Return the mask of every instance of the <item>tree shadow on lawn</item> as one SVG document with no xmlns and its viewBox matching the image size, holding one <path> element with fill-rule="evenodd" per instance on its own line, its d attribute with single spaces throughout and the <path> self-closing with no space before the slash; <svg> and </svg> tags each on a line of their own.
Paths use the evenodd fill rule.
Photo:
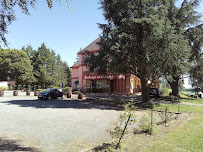
<svg viewBox="0 0 203 152">
<path fill-rule="evenodd" d="M 68 108 L 81 109 L 93 109 L 110 110 L 115 110 L 119 111 L 124 110 L 124 105 L 122 104 L 109 104 L 106 102 L 97 102 L 94 100 L 9 100 L 11 101 L 6 101 L 1 103 L 5 103 L 9 105 L 17 105 L 21 107 L 25 107 L 42 108 L 65 108 L 70 109 Z"/>
<path fill-rule="evenodd" d="M 36 148 L 30 147 L 23 147 L 16 142 L 18 141 L 4 139 L 0 138 L 0 151 L 24 151 L 35 152 L 39 152 Z"/>
</svg>

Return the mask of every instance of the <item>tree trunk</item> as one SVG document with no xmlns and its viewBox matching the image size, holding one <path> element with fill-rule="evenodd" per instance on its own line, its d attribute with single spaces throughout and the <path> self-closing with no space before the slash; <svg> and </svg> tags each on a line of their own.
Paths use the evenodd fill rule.
<svg viewBox="0 0 203 152">
<path fill-rule="evenodd" d="M 172 91 L 172 95 L 175 96 L 179 96 L 179 90 L 178 85 L 179 87 L 178 83 L 179 79 L 180 78 L 173 76 L 173 80 L 170 84 Z"/>
<path fill-rule="evenodd" d="M 15 90 L 18 90 L 18 81 L 16 81 L 15 88 Z"/>
<path fill-rule="evenodd" d="M 145 78 L 141 78 L 142 93 L 142 101 L 145 103 L 149 103 L 150 98 L 149 91 L 149 87 L 147 83 L 147 80 Z"/>
</svg>

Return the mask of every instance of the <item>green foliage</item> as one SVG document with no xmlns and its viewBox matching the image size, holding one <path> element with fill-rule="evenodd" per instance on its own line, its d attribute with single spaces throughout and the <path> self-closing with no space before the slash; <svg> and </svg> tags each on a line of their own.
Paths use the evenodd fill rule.
<svg viewBox="0 0 203 152">
<path fill-rule="evenodd" d="M 72 90 L 72 88 L 70 87 L 67 87 L 63 88 L 63 91 L 67 92 L 71 92 Z"/>
<path fill-rule="evenodd" d="M 33 72 L 33 68 L 27 55 L 24 51 L 22 51 L 14 49 L 12 50 L 6 49 L 0 51 L 0 73 L 2 74 L 0 79 L 5 81 L 8 77 L 11 79 L 16 81 L 16 85 L 18 86 L 18 84 L 28 84 L 34 81 Z"/>
<path fill-rule="evenodd" d="M 151 135 L 152 131 L 151 127 L 152 128 L 151 126 L 150 115 L 143 114 L 145 115 L 141 116 L 138 126 L 141 130 L 143 132 L 150 133 Z"/>
<path fill-rule="evenodd" d="M 125 109 L 125 113 L 124 114 L 120 114 L 119 118 L 118 119 L 113 132 L 111 132 L 111 135 L 114 140 L 114 145 L 118 145 L 116 144 L 118 143 L 121 136 L 124 130 L 124 128 L 126 124 L 128 119 L 129 119 L 129 122 L 128 123 L 125 131 L 129 130 L 128 129 L 128 125 L 132 125 L 131 124 L 136 122 L 135 110 L 135 106 L 129 103 L 124 106 L 125 107 L 124 111 Z M 120 144 L 118 148 L 121 148 Z"/>
<path fill-rule="evenodd" d="M 162 88 L 164 89 L 160 89 L 160 95 L 163 96 L 168 96 L 169 94 L 168 89 L 166 88 Z"/>
<path fill-rule="evenodd" d="M 40 93 L 46 90 L 47 89 L 36 89 L 36 91 L 38 91 Z"/>
<path fill-rule="evenodd" d="M 14 90 L 16 88 L 13 86 L 8 86 L 8 90 Z"/>
<path fill-rule="evenodd" d="M 168 89 L 168 93 L 169 95 L 172 91 L 172 89 Z"/>
<path fill-rule="evenodd" d="M 8 90 L 8 88 L 6 87 L 1 86 L 0 89 L 1 90 L 6 91 L 4 90 Z"/>
<path fill-rule="evenodd" d="M 61 87 L 55 86 L 48 86 L 48 88 L 59 88 Z"/>
<path fill-rule="evenodd" d="M 67 63 L 62 61 L 60 55 L 56 55 L 54 51 L 47 48 L 45 44 L 43 43 L 38 49 L 37 51 L 32 49 L 33 48 L 29 45 L 25 47 L 22 48 L 22 50 L 26 52 L 28 55 L 33 66 L 33 73 L 36 80 L 36 81 L 32 83 L 38 86 L 41 86 L 41 88 L 46 88 L 49 86 L 53 86 L 62 87 L 62 85 L 65 86 L 67 85 L 67 81 L 70 85 L 71 81 L 71 73 L 70 69 L 67 64 Z"/>
<path fill-rule="evenodd" d="M 133 0 L 123 1 L 122 0 L 112 1 L 101 0 L 101 6 L 105 18 L 108 24 L 98 24 L 102 30 L 100 44 L 101 50 L 97 56 L 90 54 L 86 56 L 85 62 L 91 70 L 101 74 L 110 72 L 115 73 L 127 73 L 136 75 L 140 78 L 142 87 L 142 98 L 144 102 L 149 102 L 149 88 L 147 84 L 148 80 L 153 80 L 159 78 L 163 73 L 172 74 L 181 74 L 187 71 L 188 64 L 187 59 L 189 55 L 189 49 L 188 40 L 184 38 L 184 27 L 181 26 L 177 28 L 175 25 L 181 20 L 173 20 L 175 14 L 173 14 L 172 10 L 178 11 L 176 7 L 171 4 L 175 1 L 156 1 L 152 0 L 144 1 L 137 1 Z M 169 16 L 172 12 L 173 17 Z"/>
<path fill-rule="evenodd" d="M 164 105 L 160 106 L 155 106 L 154 109 L 159 110 L 158 114 L 158 118 L 156 118 L 160 120 L 156 123 L 161 124 L 165 123 L 165 125 L 168 124 L 169 120 L 170 122 L 172 118 L 173 115 L 174 117 L 174 111 L 172 111 L 170 110 L 170 106 L 168 105 Z M 177 111 L 175 112 L 178 112 L 178 108 L 177 106 Z"/>
<path fill-rule="evenodd" d="M 172 95 L 177 96 L 179 92 L 179 88 L 178 88 L 180 84 L 179 81 L 181 77 L 181 75 L 183 75 L 190 71 L 191 66 L 193 66 L 190 61 L 194 57 L 195 52 L 199 52 L 201 50 L 202 42 L 202 29 L 197 29 L 202 26 L 202 24 L 198 25 L 201 18 L 201 16 L 195 9 L 199 6 L 200 2 L 199 0 L 195 0 L 187 1 L 189 0 L 185 0 L 181 2 L 181 7 L 179 8 L 175 5 L 175 1 L 171 1 L 169 9 L 168 18 L 170 22 L 170 26 L 174 29 L 173 31 L 169 31 L 167 30 L 165 37 L 168 41 L 168 42 L 164 44 L 167 45 L 168 52 L 166 52 L 166 57 L 168 54 L 168 57 L 164 63 L 163 66 L 163 72 L 172 89 Z"/>
<path fill-rule="evenodd" d="M 197 87 L 195 88 L 200 88 L 202 91 L 203 93 L 203 55 L 200 56 L 202 56 L 201 59 L 199 59 L 195 61 L 193 61 L 193 65 L 191 69 L 190 70 L 190 80 L 193 87 L 193 88 Z"/>
<path fill-rule="evenodd" d="M 108 93 L 108 88 L 86 88 L 86 92 L 89 93 Z"/>
</svg>

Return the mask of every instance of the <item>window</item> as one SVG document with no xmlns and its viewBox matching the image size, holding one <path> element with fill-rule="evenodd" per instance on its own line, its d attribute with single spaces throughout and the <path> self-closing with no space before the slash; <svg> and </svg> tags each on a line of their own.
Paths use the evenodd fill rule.
<svg viewBox="0 0 203 152">
<path fill-rule="evenodd" d="M 97 81 L 97 88 L 103 88 L 103 85 L 102 81 Z"/>
<path fill-rule="evenodd" d="M 79 81 L 75 81 L 74 83 L 76 87 L 77 90 L 79 87 Z"/>
</svg>

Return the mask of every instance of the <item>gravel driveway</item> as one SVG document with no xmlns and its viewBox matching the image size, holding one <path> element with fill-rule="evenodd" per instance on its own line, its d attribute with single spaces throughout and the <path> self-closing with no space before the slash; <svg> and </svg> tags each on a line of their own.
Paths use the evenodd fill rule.
<svg viewBox="0 0 203 152">
<path fill-rule="evenodd" d="M 101 143 L 111 141 L 111 138 L 109 132 L 113 127 L 113 125 L 121 111 L 118 109 L 111 107 L 93 104 L 92 102 L 88 102 L 84 100 L 64 99 L 53 100 L 49 101 L 45 100 L 37 100 L 37 97 L 33 96 L 33 92 L 30 96 L 26 96 L 25 93 L 19 93 L 19 96 L 12 96 L 12 92 L 6 92 L 4 97 L 0 97 L 0 118 L 1 122 L 0 129 L 0 151 L 8 150 L 9 151 L 45 151 L 49 152 L 60 151 L 64 152 L 83 151 L 89 148 L 97 145 Z"/>
</svg>

